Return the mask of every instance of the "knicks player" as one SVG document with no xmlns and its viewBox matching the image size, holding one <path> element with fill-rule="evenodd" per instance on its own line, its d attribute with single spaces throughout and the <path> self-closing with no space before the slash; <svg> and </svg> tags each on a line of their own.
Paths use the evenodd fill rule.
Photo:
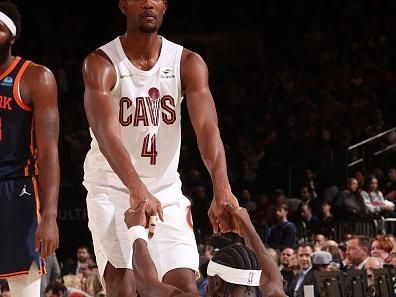
<svg viewBox="0 0 396 297">
<path fill-rule="evenodd" d="M 42 259 L 52 254 L 58 246 L 58 232 L 56 219 L 59 184 L 58 139 L 58 126 L 57 89 L 54 77 L 50 71 L 46 68 L 11 54 L 11 48 L 19 36 L 20 30 L 20 15 L 16 6 L 10 2 L 0 2 L 0 212 L 0 232 L 3 236 L 0 246 L 0 279 L 7 278 L 12 296 L 21 297 L 40 297 L 40 274 L 44 272 L 42 263 Z"/>
<path fill-rule="evenodd" d="M 85 185 L 88 191 L 87 202 L 90 229 L 92 233 L 96 257 L 100 273 L 104 278 L 107 293 L 109 297 L 136 296 L 135 278 L 132 269 L 132 250 L 127 237 L 127 229 L 123 221 L 125 209 L 136 207 L 141 200 L 148 200 L 148 215 L 158 213 L 159 217 L 154 235 L 148 246 L 149 250 L 157 269 L 159 279 L 186 292 L 197 292 L 195 278 L 198 267 L 198 254 L 192 227 L 189 201 L 182 195 L 180 178 L 177 172 L 181 139 L 180 112 L 184 94 L 202 158 L 212 178 L 214 197 L 208 214 L 215 230 L 228 231 L 232 229 L 231 218 L 222 206 L 227 202 L 237 206 L 238 202 L 232 193 L 228 179 L 224 149 L 219 132 L 215 107 L 208 85 L 208 73 L 206 65 L 200 56 L 177 45 L 157 34 L 167 7 L 167 0 L 119 0 L 119 7 L 128 20 L 126 33 L 96 50 L 87 57 L 83 65 L 85 88 L 84 100 L 87 117 L 92 131 L 92 144 L 85 161 Z"/>
</svg>

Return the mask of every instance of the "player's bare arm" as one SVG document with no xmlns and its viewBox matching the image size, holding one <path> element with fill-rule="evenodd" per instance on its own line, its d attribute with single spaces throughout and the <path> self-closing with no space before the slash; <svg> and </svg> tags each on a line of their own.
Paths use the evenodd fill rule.
<svg viewBox="0 0 396 297">
<path fill-rule="evenodd" d="M 200 152 L 202 159 L 210 174 L 212 180 L 214 197 L 208 213 L 214 231 L 218 231 L 227 232 L 233 229 L 231 221 L 228 214 L 224 209 L 224 204 L 229 203 L 238 207 L 238 202 L 231 190 L 227 174 L 227 168 L 224 147 L 220 135 L 216 110 L 213 98 L 209 88 L 208 79 L 208 70 L 206 65 L 202 58 L 197 54 L 184 49 L 181 62 L 181 75 L 182 85 L 187 97 L 187 104 L 188 110 L 197 139 Z"/>
<path fill-rule="evenodd" d="M 185 293 L 173 286 L 159 282 L 157 271 L 148 250 L 146 241 L 142 239 L 136 239 L 133 244 L 133 257 L 132 262 L 138 291 L 140 296 L 145 297 L 150 297 L 154 296 L 159 297 L 171 297 L 175 296 L 180 297 L 199 297 L 199 295 L 191 293 Z M 137 209 L 130 209 L 125 212 L 125 222 L 128 228 L 128 229 L 135 226 L 147 227 L 147 217 L 145 216 L 147 204 L 147 201 L 143 201 L 138 204 Z"/>
<path fill-rule="evenodd" d="M 21 80 L 20 87 L 21 97 L 24 101 L 24 103 L 33 107 L 33 115 L 38 155 L 39 181 L 42 193 L 42 216 L 36 231 L 35 241 L 36 249 L 40 251 L 41 257 L 45 258 L 52 254 L 58 247 L 59 243 L 58 228 L 56 224 L 60 176 L 58 153 L 59 121 L 59 117 L 57 101 L 57 87 L 55 79 L 51 71 L 43 66 L 35 64 L 30 64 L 27 69 Z"/>
<path fill-rule="evenodd" d="M 246 246 L 254 251 L 263 269 L 260 280 L 260 287 L 261 291 L 265 297 L 286 297 L 283 288 L 283 284 L 282 277 L 275 262 L 266 249 L 256 231 L 250 219 L 250 216 L 245 208 L 238 207 L 234 207 L 229 204 L 226 205 L 226 209 L 231 215 L 235 226 L 240 236 L 244 238 Z"/>
<path fill-rule="evenodd" d="M 114 113 L 111 95 L 111 91 L 116 82 L 116 72 L 114 67 L 110 61 L 106 58 L 102 52 L 98 51 L 91 54 L 85 59 L 82 70 L 85 85 L 84 100 L 85 109 L 88 121 L 98 142 L 101 151 L 114 171 L 130 192 L 131 197 L 130 199 L 131 207 L 135 206 L 142 200 L 148 199 L 151 208 L 150 212 L 154 214 L 158 214 L 162 220 L 162 210 L 160 202 L 154 196 L 150 194 L 138 175 L 132 163 L 129 155 L 121 140 L 119 123 L 117 118 Z"/>
</svg>

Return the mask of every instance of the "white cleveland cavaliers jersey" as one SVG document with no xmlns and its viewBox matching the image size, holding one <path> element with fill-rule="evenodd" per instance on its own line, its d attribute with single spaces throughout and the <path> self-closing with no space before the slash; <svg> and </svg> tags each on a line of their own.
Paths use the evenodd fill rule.
<svg viewBox="0 0 396 297">
<path fill-rule="evenodd" d="M 113 102 L 114 112 L 118 119 L 123 143 L 129 153 L 133 165 L 144 183 L 152 194 L 172 189 L 181 192 L 181 184 L 177 170 L 179 159 L 181 140 L 181 132 L 180 113 L 182 99 L 180 73 L 180 63 L 183 47 L 169 41 L 162 37 L 162 45 L 159 59 L 153 68 L 148 71 L 143 71 L 135 67 L 125 55 L 119 37 L 99 48 L 111 59 L 117 73 L 117 82 L 111 93 Z M 91 147 L 86 157 L 84 167 L 85 171 L 84 184 L 89 184 L 126 189 L 99 149 L 96 139 L 91 131 L 92 140 Z"/>
</svg>

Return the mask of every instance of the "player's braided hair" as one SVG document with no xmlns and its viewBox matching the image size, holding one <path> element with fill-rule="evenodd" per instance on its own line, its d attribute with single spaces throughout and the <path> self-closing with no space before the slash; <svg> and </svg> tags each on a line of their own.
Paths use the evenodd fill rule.
<svg viewBox="0 0 396 297">
<path fill-rule="evenodd" d="M 226 247 L 217 252 L 211 260 L 219 264 L 238 269 L 253 270 L 260 270 L 261 267 L 255 254 L 250 249 L 243 245 L 237 244 L 233 244 Z M 235 288 L 241 286 L 236 284 L 227 283 L 227 286 L 225 292 L 225 297 L 232 296 L 232 293 Z M 259 287 L 255 287 L 245 286 L 248 293 L 254 293 L 256 294 L 251 296 L 261 297 L 262 295 Z"/>
<path fill-rule="evenodd" d="M 19 38 L 21 30 L 21 15 L 16 5 L 10 1 L 4 1 L 0 2 L 0 11 L 7 15 L 14 23 L 16 27 L 16 37 Z"/>
</svg>

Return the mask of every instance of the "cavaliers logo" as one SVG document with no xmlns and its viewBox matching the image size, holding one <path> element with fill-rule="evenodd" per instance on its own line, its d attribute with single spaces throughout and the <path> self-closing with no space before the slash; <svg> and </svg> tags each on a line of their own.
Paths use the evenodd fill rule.
<svg viewBox="0 0 396 297">
<path fill-rule="evenodd" d="M 160 93 L 158 89 L 153 87 L 149 89 L 148 94 L 151 99 L 155 101 L 158 101 L 160 97 Z"/>
</svg>

